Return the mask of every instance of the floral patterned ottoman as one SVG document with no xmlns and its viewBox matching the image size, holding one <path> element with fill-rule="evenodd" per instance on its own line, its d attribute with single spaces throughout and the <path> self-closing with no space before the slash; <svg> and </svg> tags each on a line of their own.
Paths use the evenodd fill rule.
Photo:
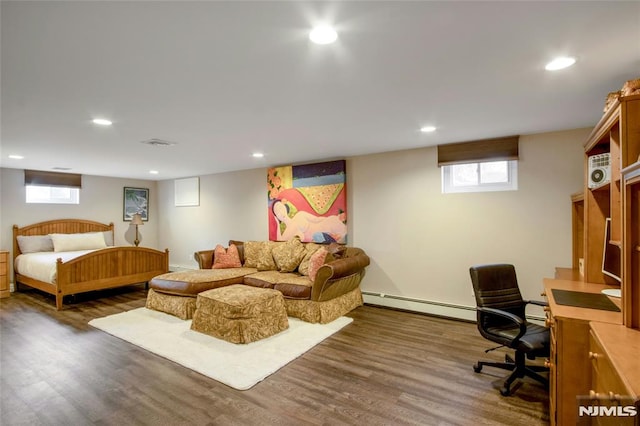
<svg viewBox="0 0 640 426">
<path fill-rule="evenodd" d="M 190 329 L 233 343 L 250 343 L 279 333 L 289 327 L 286 309 L 282 292 L 275 290 L 237 284 L 205 291 L 197 295 L 196 308 Z"/>
</svg>

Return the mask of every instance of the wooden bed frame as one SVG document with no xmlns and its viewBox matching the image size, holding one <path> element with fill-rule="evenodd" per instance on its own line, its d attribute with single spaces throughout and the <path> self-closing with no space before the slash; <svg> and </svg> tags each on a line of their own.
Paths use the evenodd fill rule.
<svg viewBox="0 0 640 426">
<path fill-rule="evenodd" d="M 19 290 L 19 284 L 24 284 L 55 296 L 57 310 L 62 309 L 63 297 L 67 295 L 112 288 L 146 282 L 158 275 L 168 272 L 169 258 L 169 253 L 168 249 L 163 252 L 154 249 L 129 246 L 114 246 L 92 252 L 66 262 L 57 259 L 57 276 L 56 283 L 52 284 L 33 279 L 19 274 L 14 270 L 15 291 Z M 62 219 L 37 223 L 23 227 L 13 226 L 13 266 L 17 256 L 21 254 L 17 241 L 18 236 L 48 235 L 54 233 L 62 233 L 66 234 L 90 232 L 100 232 L 109 231 L 113 234 L 114 226 L 112 222 L 108 225 L 92 221 L 79 219 Z"/>
</svg>

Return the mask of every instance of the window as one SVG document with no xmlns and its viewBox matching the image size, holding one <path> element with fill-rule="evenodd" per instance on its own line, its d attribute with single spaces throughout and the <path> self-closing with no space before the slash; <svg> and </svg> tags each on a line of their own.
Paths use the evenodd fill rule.
<svg viewBox="0 0 640 426">
<path fill-rule="evenodd" d="M 441 167 L 442 172 L 442 193 L 476 192 L 517 190 L 517 160 L 504 160 L 502 161 L 480 162 L 445 165 Z"/>
<path fill-rule="evenodd" d="M 79 204 L 79 188 L 52 186 L 42 186 L 26 185 L 26 202 L 31 203 L 67 204 Z"/>
<path fill-rule="evenodd" d="M 26 203 L 33 203 L 64 204 L 79 204 L 79 194 L 83 177 L 79 174 L 61 173 L 45 171 L 25 170 L 25 175 L 24 179 L 26 191 Z"/>
<path fill-rule="evenodd" d="M 506 137 L 441 145 L 438 145 L 438 165 L 442 170 L 442 193 L 499 191 L 517 190 L 517 166 L 519 146 L 519 137 L 514 135 Z"/>
</svg>

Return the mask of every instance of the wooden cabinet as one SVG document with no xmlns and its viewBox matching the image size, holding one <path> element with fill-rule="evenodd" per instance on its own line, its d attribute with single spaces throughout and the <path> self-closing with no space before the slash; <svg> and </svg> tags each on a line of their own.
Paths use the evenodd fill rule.
<svg viewBox="0 0 640 426">
<path fill-rule="evenodd" d="M 547 322 L 551 329 L 550 388 L 550 417 L 552 425 L 572 425 L 585 420 L 578 417 L 578 401 L 617 402 L 612 397 L 629 395 L 637 401 L 640 384 L 640 331 L 635 329 L 640 328 L 640 95 L 631 95 L 617 99 L 604 114 L 587 139 L 584 146 L 584 193 L 572 195 L 572 221 L 573 235 L 572 272 L 555 273 L 567 280 L 545 280 L 545 293 L 548 298 Z M 597 294 L 606 287 L 622 289 L 622 298 L 610 298 L 620 307 L 622 312 L 615 312 L 558 305 L 553 298 L 551 289 L 556 288 Z M 590 158 L 608 154 L 610 160 L 608 178 L 598 185 L 591 183 Z M 612 267 L 619 280 L 603 272 L 603 255 L 606 251 L 621 264 L 618 268 Z M 597 424 L 608 424 L 609 420 L 605 415 L 594 419 Z M 583 275 L 578 273 L 580 258 L 583 258 Z M 611 424 L 623 424 L 616 417 Z M 609 236 L 605 226 L 610 218 Z M 636 416 L 635 423 L 639 422 L 640 416 Z"/>
<path fill-rule="evenodd" d="M 9 253 L 8 251 L 0 250 L 0 298 L 10 297 L 9 278 L 9 266 L 8 268 Z"/>
<path fill-rule="evenodd" d="M 627 327 L 640 328 L 640 160 L 623 170 L 623 210 L 622 214 L 623 222 L 623 246 L 622 272 L 623 280 L 622 284 L 624 323 Z"/>
<path fill-rule="evenodd" d="M 612 407 L 634 407 L 636 412 L 640 412 L 640 355 L 640 331 L 625 327 L 602 323 L 592 322 L 590 326 L 590 337 L 588 357 L 591 364 L 591 379 L 590 400 L 597 406 Z M 616 408 L 615 415 L 600 415 L 592 418 L 594 424 L 601 425 L 637 425 L 640 420 L 640 416 L 628 416 L 628 408 L 621 410 Z"/>
<path fill-rule="evenodd" d="M 605 220 L 611 218 L 610 238 L 606 243 L 623 250 L 623 187 L 622 170 L 637 162 L 640 154 L 640 95 L 633 95 L 618 99 L 605 114 L 593 130 L 585 143 L 584 235 L 583 249 L 585 270 L 584 280 L 588 282 L 615 284 L 620 284 L 602 272 L 603 251 L 605 246 Z M 591 187 L 589 161 L 593 155 L 610 154 L 610 165 L 609 180 L 599 186 Z"/>
<path fill-rule="evenodd" d="M 589 351 L 589 343 L 590 321 L 598 321 L 612 324 L 622 327 L 622 314 L 618 312 L 581 308 L 557 304 L 553 296 L 553 289 L 593 293 L 598 293 L 607 286 L 600 284 L 592 284 L 576 281 L 552 279 L 544 279 L 544 294 L 547 298 L 549 305 L 546 311 L 546 325 L 550 328 L 551 340 L 551 353 L 549 361 L 550 375 L 550 419 L 551 425 L 575 425 L 578 420 L 578 398 L 588 398 L 591 387 L 591 366 L 587 355 Z"/>
</svg>

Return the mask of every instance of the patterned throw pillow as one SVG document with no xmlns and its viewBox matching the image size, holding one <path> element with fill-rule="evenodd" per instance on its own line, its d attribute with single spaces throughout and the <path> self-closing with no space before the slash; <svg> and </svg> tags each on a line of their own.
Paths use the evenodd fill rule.
<svg viewBox="0 0 640 426">
<path fill-rule="evenodd" d="M 308 276 L 309 262 L 311 257 L 316 251 L 322 247 L 321 245 L 314 243 L 305 243 L 305 255 L 298 267 L 298 272 L 303 275 Z"/>
<path fill-rule="evenodd" d="M 347 246 L 333 242 L 332 241 L 327 248 L 329 253 L 332 254 L 335 259 L 339 259 L 343 258 L 346 253 L 346 247 Z"/>
<path fill-rule="evenodd" d="M 256 241 L 248 241 L 244 243 L 244 260 L 245 258 L 244 266 L 251 268 L 257 268 L 258 262 L 260 257 L 260 253 L 262 249 L 262 242 Z"/>
<path fill-rule="evenodd" d="M 211 269 L 221 269 L 241 267 L 241 264 L 237 247 L 232 243 L 227 250 L 223 246 L 219 245 L 216 246 L 214 252 L 214 262 Z"/>
<path fill-rule="evenodd" d="M 261 247 L 258 253 L 257 265 L 256 266 L 259 271 L 263 271 L 278 270 L 277 266 L 273 257 L 272 251 L 274 244 L 268 241 L 263 241 L 265 242 L 261 242 Z"/>
<path fill-rule="evenodd" d="M 309 274 L 309 278 L 313 281 L 315 281 L 316 276 L 319 269 L 326 261 L 329 254 L 328 250 L 324 246 L 315 252 L 310 258 L 308 270 Z"/>
<path fill-rule="evenodd" d="M 296 237 L 283 243 L 278 244 L 273 250 L 273 257 L 280 272 L 291 272 L 296 270 L 301 261 L 305 256 L 306 250 L 300 239 Z"/>
</svg>

